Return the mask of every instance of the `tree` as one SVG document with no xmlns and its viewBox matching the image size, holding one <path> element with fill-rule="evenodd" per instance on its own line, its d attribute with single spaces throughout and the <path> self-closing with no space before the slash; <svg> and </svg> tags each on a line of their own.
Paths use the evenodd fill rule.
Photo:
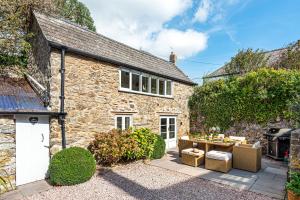
<svg viewBox="0 0 300 200">
<path fill-rule="evenodd" d="M 93 31 L 96 31 L 96 29 L 94 25 L 94 22 L 91 16 L 89 9 L 82 3 L 77 0 L 65 0 L 63 1 L 59 1 L 58 6 L 59 7 L 61 7 L 60 11 L 60 15 L 65 17 L 65 18 L 70 20 L 80 25 L 84 26 Z"/>
<path fill-rule="evenodd" d="M 298 41 L 291 44 L 286 47 L 286 51 L 283 51 L 283 52 L 278 60 L 274 65 L 276 68 L 295 69 L 299 70 L 300 68 L 300 41 Z"/>
<path fill-rule="evenodd" d="M 34 34 L 29 32 L 29 27 L 31 19 L 31 11 L 34 10 L 42 12 L 46 14 L 57 15 L 72 21 L 95 31 L 95 28 L 93 20 L 87 7 L 76 0 L 1 0 L 0 3 L 0 66 L 17 65 L 27 66 L 27 55 L 31 48 L 29 40 Z"/>
<path fill-rule="evenodd" d="M 225 69 L 226 73 L 237 73 L 242 74 L 265 66 L 267 62 L 267 59 L 263 51 L 262 51 L 258 49 L 254 51 L 253 49 L 249 48 L 245 50 L 239 50 L 239 52 L 233 57 L 232 57 L 230 62 L 225 65 Z"/>
</svg>

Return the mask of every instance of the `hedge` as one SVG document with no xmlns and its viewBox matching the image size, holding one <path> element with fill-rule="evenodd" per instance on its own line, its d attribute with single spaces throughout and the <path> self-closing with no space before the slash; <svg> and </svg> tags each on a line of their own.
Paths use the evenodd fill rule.
<svg viewBox="0 0 300 200">
<path fill-rule="evenodd" d="M 262 68 L 239 77 L 235 77 L 225 80 L 219 80 L 210 82 L 195 88 L 194 93 L 189 100 L 189 106 L 192 111 L 192 117 L 204 117 L 203 124 L 205 128 L 214 127 L 219 127 L 224 130 L 230 127 L 235 123 L 240 122 L 264 124 L 277 119 L 296 120 L 294 113 L 291 109 L 291 106 L 299 102 L 300 86 L 300 72 L 292 70 L 276 70 L 268 68 Z"/>
</svg>

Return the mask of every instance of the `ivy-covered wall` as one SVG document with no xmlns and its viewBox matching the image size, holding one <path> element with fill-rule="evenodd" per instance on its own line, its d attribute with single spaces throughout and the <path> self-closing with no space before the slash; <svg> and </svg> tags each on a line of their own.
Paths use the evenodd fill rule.
<svg viewBox="0 0 300 200">
<path fill-rule="evenodd" d="M 219 127 L 224 134 L 231 135 L 236 135 L 245 136 L 251 142 L 260 141 L 265 144 L 263 133 L 264 133 L 271 127 L 283 128 L 292 127 L 296 125 L 295 121 L 300 119 L 297 113 L 293 111 L 293 105 L 299 104 L 300 84 L 300 71 L 286 70 L 277 70 L 264 68 L 251 72 L 239 77 L 235 77 L 227 80 L 219 80 L 211 82 L 195 88 L 194 93 L 189 100 L 189 104 L 191 112 L 191 132 L 202 132 L 206 133 L 212 127 Z"/>
</svg>

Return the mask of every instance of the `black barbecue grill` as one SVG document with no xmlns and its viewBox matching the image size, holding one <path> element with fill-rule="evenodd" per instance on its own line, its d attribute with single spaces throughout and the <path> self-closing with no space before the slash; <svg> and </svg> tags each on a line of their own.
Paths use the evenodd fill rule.
<svg viewBox="0 0 300 200">
<path fill-rule="evenodd" d="M 267 147 L 267 156 L 268 156 L 277 160 L 283 160 L 286 153 L 287 152 L 289 152 L 290 145 L 290 141 L 291 133 L 293 130 L 294 129 L 290 129 L 284 128 L 285 129 L 275 128 L 270 128 L 268 132 L 265 134 L 264 134 L 266 137 L 268 142 Z"/>
</svg>

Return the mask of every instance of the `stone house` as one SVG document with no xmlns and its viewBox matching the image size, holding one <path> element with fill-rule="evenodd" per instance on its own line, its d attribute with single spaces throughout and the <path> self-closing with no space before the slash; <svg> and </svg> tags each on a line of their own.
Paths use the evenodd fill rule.
<svg viewBox="0 0 300 200">
<path fill-rule="evenodd" d="M 194 84 L 176 65 L 176 56 L 172 52 L 169 62 L 144 51 L 138 50 L 81 27 L 68 21 L 34 12 L 32 16 L 31 30 L 34 34 L 32 41 L 32 54 L 28 68 L 27 81 L 45 106 L 48 119 L 40 119 L 48 126 L 49 136 L 45 136 L 46 130 L 36 129 L 44 134 L 35 139 L 36 143 L 44 140 L 50 144 L 28 146 L 27 152 L 36 151 L 33 147 L 47 149 L 48 155 L 44 160 L 38 156 L 32 157 L 30 162 L 23 169 L 31 167 L 31 176 L 35 176 L 33 163 L 43 160 L 44 164 L 48 164 L 50 155 L 60 150 L 62 146 L 81 146 L 86 147 L 92 139 L 94 134 L 108 131 L 115 128 L 124 129 L 131 127 L 146 127 L 161 135 L 165 140 L 168 148 L 176 147 L 176 139 L 189 131 L 189 119 L 188 98 L 192 93 Z M 13 128 L 18 127 L 16 121 L 18 113 L 5 114 L 0 112 L 0 129 L 9 126 Z M 18 161 L 14 163 L 16 153 L 10 155 L 13 161 L 3 161 L 0 166 L 15 165 L 18 173 Z M 33 119 L 44 118 L 35 113 L 31 113 L 24 119 L 26 123 Z M 18 138 L 9 140 L 10 146 L 18 152 Z M 25 183 L 33 180 L 25 176 Z M 0 140 L 0 152 L 3 140 L 1 135 Z M 23 175 L 16 173 L 17 178 Z M 17 136 L 18 131 L 12 130 Z"/>
</svg>

